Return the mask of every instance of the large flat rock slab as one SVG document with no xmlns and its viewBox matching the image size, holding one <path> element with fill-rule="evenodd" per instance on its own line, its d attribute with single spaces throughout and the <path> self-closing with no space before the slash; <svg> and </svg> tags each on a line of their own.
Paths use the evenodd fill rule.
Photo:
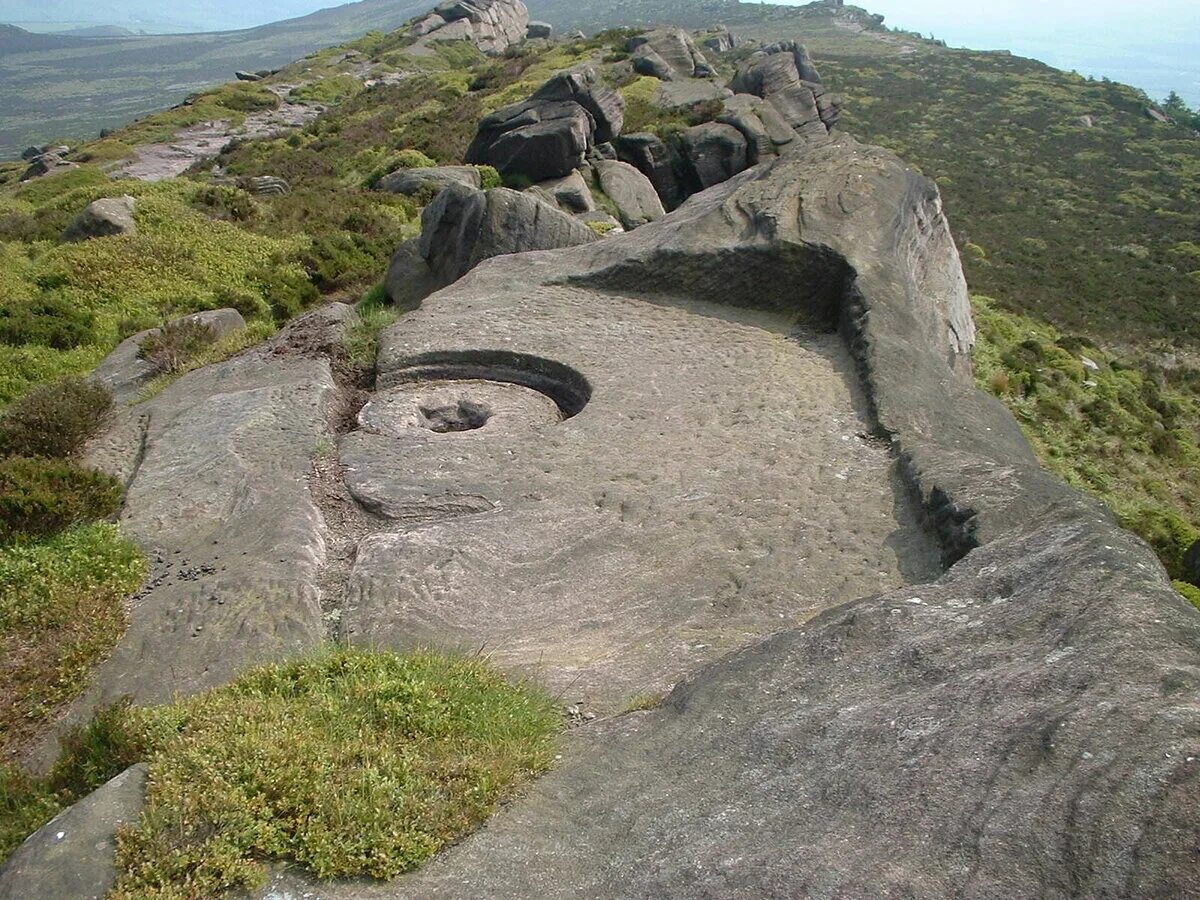
<svg viewBox="0 0 1200 900">
<path fill-rule="evenodd" d="M 380 359 L 380 389 L 361 417 L 365 427 L 342 438 L 340 457 L 352 495 L 396 524 L 360 543 L 341 615 L 342 638 L 395 649 L 430 644 L 470 651 L 483 647 L 496 660 L 596 709 L 613 710 L 643 691 L 663 692 L 707 662 L 766 633 L 794 625 L 831 605 L 937 575 L 939 557 L 897 487 L 888 446 L 873 439 L 847 351 L 838 336 L 797 329 L 785 315 L 692 302 L 657 303 L 565 286 L 542 286 L 482 296 L 466 289 L 438 295 L 384 334 Z M 487 379 L 490 358 L 498 380 L 509 354 L 554 361 L 586 378 L 591 397 L 579 412 L 560 421 L 546 393 Z M 433 360 L 474 357 L 474 380 L 407 380 Z M 405 414 L 381 422 L 375 407 L 396 407 Z M 464 430 L 442 431 L 448 415 Z"/>
</svg>

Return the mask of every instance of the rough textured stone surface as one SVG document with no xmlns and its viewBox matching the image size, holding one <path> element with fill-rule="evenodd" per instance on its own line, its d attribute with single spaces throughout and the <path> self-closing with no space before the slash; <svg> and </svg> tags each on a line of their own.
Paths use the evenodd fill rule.
<svg viewBox="0 0 1200 900">
<path fill-rule="evenodd" d="M 78 168 L 77 164 L 68 161 L 56 153 L 48 152 L 33 159 L 31 164 L 21 177 L 20 181 L 26 181 L 63 171 Z"/>
<path fill-rule="evenodd" d="M 649 179 L 633 166 L 620 161 L 598 160 L 594 165 L 602 189 L 617 207 L 622 225 L 627 229 L 633 229 L 665 216 L 665 211 L 662 203 Z"/>
<path fill-rule="evenodd" d="M 820 78 L 803 46 L 791 41 L 770 45 L 755 53 L 741 64 L 731 86 L 735 93 L 752 94 L 766 99 L 797 133 L 809 139 L 823 140 L 838 119 L 838 103 L 820 82 Z"/>
<path fill-rule="evenodd" d="M 579 71 L 561 73 L 551 78 L 531 96 L 530 100 L 561 101 L 574 101 L 584 108 L 591 117 L 594 124 L 593 141 L 599 144 L 610 142 L 620 133 L 624 123 L 625 101 L 618 92 L 604 85 L 593 68 L 586 68 Z"/>
<path fill-rule="evenodd" d="M 150 336 L 160 332 L 161 328 L 145 330 L 133 335 L 122 342 L 103 360 L 90 377 L 110 388 L 117 404 L 125 404 L 134 401 L 155 373 L 149 362 L 139 356 L 142 344 Z M 243 318 L 235 309 L 224 308 L 189 315 L 173 321 L 192 321 L 207 325 L 219 337 L 247 326 Z"/>
<path fill-rule="evenodd" d="M 684 132 L 682 140 L 684 154 L 689 165 L 691 178 L 690 192 L 702 190 L 723 182 L 747 168 L 749 164 L 748 144 L 744 135 L 731 125 L 714 122 L 691 127 Z"/>
<path fill-rule="evenodd" d="M 529 24 L 528 8 L 520 0 L 450 0 L 439 5 L 434 12 L 414 25 L 414 34 L 424 41 L 455 40 L 469 40 L 487 55 L 499 55 L 509 48 L 525 39 Z"/>
<path fill-rule="evenodd" d="M 482 185 L 480 171 L 475 166 L 441 166 L 439 167 L 402 169 L 384 176 L 377 184 L 376 188 L 383 191 L 408 195 L 413 195 L 427 189 L 439 191 L 452 183 L 459 184 L 478 189 Z"/>
<path fill-rule="evenodd" d="M 0 900 L 102 900 L 115 882 L 116 833 L 120 825 L 134 822 L 142 809 L 146 777 L 145 766 L 139 765 L 127 770 L 52 820 L 27 839 L 0 868 Z"/>
<path fill-rule="evenodd" d="M 616 142 L 616 148 L 620 159 L 634 166 L 648 178 L 668 212 L 677 207 L 684 201 L 684 194 L 676 167 L 676 161 L 669 147 L 658 136 L 648 133 L 636 133 L 620 137 Z"/>
<path fill-rule="evenodd" d="M 408 309 L 417 308 L 422 300 L 441 286 L 420 252 L 420 237 L 403 242 L 392 257 L 385 278 L 385 290 L 392 303 L 400 309 Z"/>
<path fill-rule="evenodd" d="M 127 195 L 119 198 L 105 198 L 94 201 L 87 206 L 63 233 L 62 240 L 66 242 L 84 241 L 94 238 L 131 234 L 135 234 L 137 230 L 133 215 L 136 203 L 134 198 Z"/>
<path fill-rule="evenodd" d="M 545 39 L 551 39 L 553 36 L 553 26 L 548 23 L 540 21 L 530 21 L 527 30 L 527 38 L 532 40 Z"/>
<path fill-rule="evenodd" d="M 532 196 L 503 188 L 482 192 L 459 186 L 451 186 L 440 194 L 423 212 L 419 251 L 440 285 L 451 284 L 483 260 L 502 255 L 567 247 L 590 242 L 598 237 L 591 229 L 552 206 Z"/>
<path fill-rule="evenodd" d="M 99 666 L 92 686 L 72 707 L 63 727 L 80 722 L 98 706 L 126 695 L 141 703 L 165 701 L 176 691 L 188 693 L 227 682 L 252 664 L 294 655 L 317 646 L 325 636 L 316 578 L 325 556 L 325 524 L 306 483 L 314 455 L 332 436 L 331 420 L 337 393 L 329 359 L 341 332 L 355 318 L 352 308 L 336 303 L 294 321 L 271 340 L 228 361 L 191 372 L 128 413 L 143 423 L 140 431 L 114 430 L 115 437 L 125 437 L 136 460 L 120 522 L 123 531 L 145 549 L 152 565 L 150 583 L 132 602 L 129 628 L 108 660 Z M 50 762 L 54 747 L 47 741 L 40 762 Z"/>
<path fill-rule="evenodd" d="M 529 100 L 498 110 L 481 121 L 478 133 L 466 153 L 466 162 L 491 165 L 504 174 L 521 174 L 535 181 L 566 176 L 583 164 L 588 149 L 592 145 L 595 127 L 594 118 L 581 106 L 572 100 L 560 101 Z"/>
<path fill-rule="evenodd" d="M 589 212 L 595 209 L 594 199 L 586 181 L 580 173 L 576 171 L 563 178 L 546 180 L 529 188 L 529 192 L 549 203 L 556 205 L 565 212 L 576 214 Z"/>
<path fill-rule="evenodd" d="M 689 34 L 684 30 L 676 28 L 660 28 L 631 38 L 628 45 L 631 52 L 634 67 L 640 74 L 651 75 L 665 81 L 672 81 L 680 78 L 705 77 L 713 74 L 712 68 Z"/>
<path fill-rule="evenodd" d="M 741 39 L 737 35 L 722 27 L 715 32 L 702 37 L 703 48 L 719 55 L 731 51 L 742 43 Z"/>
<path fill-rule="evenodd" d="M 702 552 L 685 574 L 665 569 L 666 594 L 628 584 L 638 555 L 661 540 L 660 518 L 694 513 L 678 530 L 703 541 L 708 527 L 737 529 L 722 545 L 756 558 L 737 578 L 740 599 L 717 616 L 726 626 L 829 581 L 804 576 L 821 551 L 804 556 L 761 537 L 759 516 L 806 493 L 806 477 L 771 483 L 821 442 L 842 403 L 797 420 L 799 398 L 827 383 L 802 365 L 788 339 L 764 355 L 768 321 L 836 319 L 853 362 L 844 385 L 862 377 L 868 430 L 889 437 L 908 496 L 916 499 L 951 569 L 935 583 L 901 587 L 830 609 L 812 619 L 785 614 L 778 633 L 698 670 L 652 712 L 624 715 L 577 731 L 561 764 L 479 833 L 396 883 L 321 887 L 323 897 L 858 897 L 1191 896 L 1200 891 L 1195 804 L 1200 794 L 1200 615 L 1173 592 L 1153 553 L 1097 506 L 1041 470 L 1009 413 L 971 384 L 967 354 L 973 339 L 961 269 L 935 187 L 883 151 L 840 139 L 799 149 L 699 195 L 664 220 L 586 248 L 492 261 L 386 333 L 381 363 L 385 384 L 419 385 L 422 369 L 445 377 L 454 359 L 474 373 L 489 360 L 466 349 L 496 346 L 566 363 L 589 378 L 592 398 L 576 417 L 508 442 L 474 432 L 402 439 L 359 432 L 343 440 L 341 456 L 366 493 L 409 482 L 471 490 L 499 507 L 473 516 L 454 512 L 364 544 L 348 596 L 349 629 L 397 646 L 456 633 L 507 661 L 526 653 L 549 682 L 611 666 L 613 681 L 650 660 L 664 666 L 667 623 L 698 596 L 696 579 L 722 555 Z M 708 517 L 701 511 L 723 489 L 704 464 L 703 414 L 734 411 L 722 428 L 747 476 L 766 452 L 772 465 L 750 503 Z M 579 461 L 600 441 L 600 421 L 620 440 L 629 466 L 597 458 L 610 485 L 601 495 L 544 462 L 568 446 Z M 552 516 L 557 529 L 579 535 L 569 550 L 546 554 L 540 510 L 565 504 L 574 490 L 593 497 L 595 519 Z M 850 478 L 860 525 L 877 509 L 880 468 L 868 465 Z M 662 616 L 666 597 L 674 608 L 660 628 L 641 626 L 634 645 L 613 637 L 628 618 Z M 664 433 L 675 433 L 674 454 L 647 470 L 640 457 Z M 547 649 L 562 605 L 581 604 L 555 654 Z M 738 334 L 748 348 L 712 368 L 698 362 Z M 757 595 L 775 550 L 788 558 L 784 582 Z M 736 388 L 754 380 L 761 413 L 713 387 Z M 797 528 L 813 510 L 804 500 L 783 518 Z M 637 543 L 621 542 L 618 522 L 641 527 Z M 304 882 L 285 872 L 269 889 L 300 889 Z M 744 424 L 759 432 L 762 445 L 739 447 Z M 773 311 L 739 320 L 730 304 Z M 799 420 L 798 444 L 774 427 Z M 669 473 L 648 491 L 637 488 L 653 472 Z M 641 384 L 624 388 L 622 363 Z M 833 484 L 818 491 L 822 503 L 838 495 Z M 471 448 L 445 455 L 438 443 Z M 652 375 L 638 367 L 657 353 Z"/>
</svg>

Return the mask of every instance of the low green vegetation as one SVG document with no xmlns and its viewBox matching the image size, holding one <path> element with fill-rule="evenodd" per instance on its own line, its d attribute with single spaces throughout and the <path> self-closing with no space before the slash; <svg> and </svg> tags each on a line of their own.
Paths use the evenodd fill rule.
<svg viewBox="0 0 1200 900">
<path fill-rule="evenodd" d="M 75 697 L 86 684 L 92 666 L 110 651 L 125 629 L 123 600 L 138 587 L 145 575 L 145 562 L 136 548 L 111 524 L 90 524 L 37 543 L 12 545 L 0 549 L 0 762 L 53 717 L 62 704 Z M 15 834 L 0 826 L 0 855 L 27 832 Z M 9 822 L 11 813 L 5 811 L 4 773 L 0 772 L 0 821 Z"/>
<path fill-rule="evenodd" d="M 976 376 L 981 387 L 1001 398 L 1013 412 L 1045 465 L 1070 483 L 1101 499 L 1114 510 L 1124 525 L 1151 543 L 1173 577 L 1182 578 L 1182 557 L 1200 533 L 1200 431 L 1200 369 L 1147 355 L 1129 359 L 1103 350 L 1085 338 L 1070 335 L 1037 320 L 1001 310 L 993 299 L 973 297 L 979 335 L 975 358 Z"/>
<path fill-rule="evenodd" d="M 339 648 L 305 660 L 255 669 L 224 687 L 159 708 L 113 707 L 67 743 L 62 760 L 46 781 L 12 779 L 7 806 L 28 824 L 139 760 L 150 766 L 147 806 L 139 821 L 120 833 L 115 898 L 210 898 L 232 888 L 252 888 L 262 883 L 266 860 L 293 860 L 321 878 L 360 875 L 387 879 L 413 868 L 478 825 L 517 786 L 550 765 L 562 719 L 551 699 L 530 686 L 510 683 L 480 659 L 463 659 L 427 652 L 399 655 Z"/>
<path fill-rule="evenodd" d="M 61 381 L 39 385 L 0 414 L 0 456 L 25 456 L 55 458 L 67 458 L 79 452 L 87 440 L 103 425 L 111 411 L 112 394 L 103 386 L 77 378 L 68 378 Z"/>
</svg>

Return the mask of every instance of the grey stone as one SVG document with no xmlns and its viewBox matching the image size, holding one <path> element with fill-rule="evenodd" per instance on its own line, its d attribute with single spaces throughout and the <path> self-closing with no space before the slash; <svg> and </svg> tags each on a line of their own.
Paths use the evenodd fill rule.
<svg viewBox="0 0 1200 900">
<path fill-rule="evenodd" d="M 254 82 L 261 81 L 263 77 L 255 72 L 254 72 L 240 70 L 235 72 L 235 76 L 238 81 L 249 82 Z"/>
<path fill-rule="evenodd" d="M 426 262 L 420 253 L 420 238 L 414 238 L 402 243 L 391 259 L 385 278 L 385 289 L 389 299 L 397 308 L 405 310 L 417 308 L 423 300 L 441 286 Z"/>
<path fill-rule="evenodd" d="M 820 83 L 820 78 L 804 47 L 791 41 L 770 45 L 753 54 L 741 64 L 731 86 L 735 93 L 753 94 L 769 101 L 796 132 L 811 139 L 824 139 L 837 120 L 839 112 L 838 100 Z"/>
<path fill-rule="evenodd" d="M 0 900 L 100 900 L 108 894 L 116 880 L 115 861 L 118 827 L 135 823 L 143 808 L 146 777 L 145 765 L 137 765 L 128 769 L 56 817 L 24 841 L 0 868 Z"/>
<path fill-rule="evenodd" d="M 1147 117 L 1156 122 L 1164 124 L 1170 124 L 1173 120 L 1160 110 L 1154 107 L 1145 107 L 1144 112 Z"/>
<path fill-rule="evenodd" d="M 92 202 L 83 210 L 63 233 L 62 240 L 66 242 L 77 242 L 96 238 L 136 234 L 137 228 L 133 216 L 137 201 L 132 197 L 127 195 L 117 198 L 103 198 Z"/>
<path fill-rule="evenodd" d="M 668 145 L 657 136 L 648 132 L 621 136 L 615 143 L 619 159 L 632 165 L 648 178 L 668 212 L 683 202 L 684 194 L 676 170 L 675 159 Z"/>
<path fill-rule="evenodd" d="M 34 159 L 29 167 L 20 177 L 22 182 L 68 170 L 78 168 L 77 164 L 66 160 L 59 154 L 48 152 L 42 154 Z"/>
<path fill-rule="evenodd" d="M 487 55 L 501 55 L 510 47 L 518 44 L 525 39 L 529 23 L 528 10 L 522 0 L 451 0 L 438 6 L 432 15 L 421 20 L 419 36 L 424 40 L 469 40 Z M 436 24 L 439 18 L 443 24 Z"/>
<path fill-rule="evenodd" d="M 139 356 L 141 346 L 148 337 L 161 332 L 161 328 L 145 329 L 122 341 L 97 367 L 89 377 L 111 389 L 116 404 L 127 404 L 136 400 L 148 381 L 156 374 L 150 363 Z M 245 319 L 234 309 L 224 308 L 200 312 L 177 318 L 171 322 L 191 321 L 206 325 L 211 328 L 217 338 L 246 327 Z"/>
<path fill-rule="evenodd" d="M 440 191 L 450 184 L 459 184 L 478 189 L 482 183 L 480 171 L 475 166 L 441 166 L 439 167 L 401 169 L 382 177 L 376 185 L 377 190 L 408 195 L 413 195 L 427 190 Z"/>
<path fill-rule="evenodd" d="M 475 164 L 490 164 L 502 173 L 523 175 L 535 182 L 568 175 L 583 164 L 587 151 L 593 140 L 595 124 L 591 115 L 574 100 L 555 101 L 527 100 L 522 103 L 503 108 L 483 119 L 478 132 L 466 153 L 466 161 Z"/>
<path fill-rule="evenodd" d="M 364 496 L 439 504 L 425 523 L 372 537 L 361 547 L 348 592 L 344 637 L 370 644 L 488 646 L 494 661 L 547 682 L 568 702 L 602 709 L 606 686 L 654 690 L 683 676 L 659 708 L 576 729 L 557 767 L 470 838 L 393 884 L 322 884 L 322 897 L 853 897 L 1194 896 L 1200 889 L 1197 846 L 1200 614 L 1176 595 L 1150 550 L 1099 506 L 1043 471 L 1008 411 L 972 386 L 969 358 L 973 337 L 965 280 L 935 186 L 884 151 L 842 137 L 798 148 L 693 198 L 670 217 L 587 247 L 492 261 L 383 334 L 381 388 L 420 387 L 422 372 L 529 385 L 554 359 L 588 379 L 591 400 L 561 424 L 523 423 L 512 431 L 350 435 L 341 458 Z M 876 591 L 854 582 L 863 556 L 814 542 L 885 524 L 896 552 Z M 919 547 L 896 518 L 915 502 L 950 569 L 931 583 L 919 583 Z M 835 374 L 862 389 L 862 405 L 824 390 Z M 851 356 L 807 369 L 804 361 L 840 346 Z M 848 433 L 843 457 L 831 465 L 825 437 Z M 267 890 L 301 890 L 305 882 L 286 871 Z M 827 346 L 799 324 L 840 328 Z M 860 531 L 856 547 L 879 553 L 881 536 Z M 896 492 L 889 497 L 887 451 L 898 457 Z"/>
<path fill-rule="evenodd" d="M 665 216 L 664 207 L 649 179 L 633 166 L 619 161 L 599 160 L 594 165 L 602 189 L 617 207 L 621 222 L 625 229 L 631 230 Z"/>
<path fill-rule="evenodd" d="M 482 192 L 455 185 L 445 189 L 423 212 L 419 251 L 440 286 L 454 282 L 484 260 L 503 255 L 572 246 L 593 241 L 597 236 L 591 229 L 552 206 L 532 196 L 503 188 Z"/>
<path fill-rule="evenodd" d="M 563 178 L 544 181 L 529 187 L 529 192 L 569 213 L 582 213 L 594 210 L 595 206 L 591 191 L 582 175 L 576 171 Z"/>
<path fill-rule="evenodd" d="M 748 167 L 748 148 L 746 138 L 736 128 L 726 124 L 711 122 L 689 128 L 683 134 L 682 139 L 684 155 L 690 165 L 693 183 L 693 191 L 702 190 L 725 181 Z"/>
<path fill-rule="evenodd" d="M 44 151 L 38 147 L 30 146 L 23 151 L 20 158 L 24 161 L 30 162 L 42 155 Z"/>
<path fill-rule="evenodd" d="M 257 196 L 282 196 L 288 194 L 291 189 L 289 182 L 281 177 L 264 175 L 262 176 L 255 176 L 245 179 L 245 183 L 249 192 Z"/>
<path fill-rule="evenodd" d="M 534 40 L 539 39 L 551 39 L 553 36 L 553 26 L 548 23 L 540 21 L 531 21 L 528 26 L 527 31 L 527 37 Z"/>
<path fill-rule="evenodd" d="M 430 13 L 412 26 L 412 32 L 414 36 L 421 37 L 433 32 L 446 25 L 446 20 L 436 13 Z"/>
<path fill-rule="evenodd" d="M 679 28 L 660 28 L 631 38 L 628 43 L 636 71 L 669 81 L 679 78 L 706 77 L 712 73 L 711 66 L 688 33 Z"/>
<path fill-rule="evenodd" d="M 719 55 L 729 52 L 739 46 L 742 42 L 738 36 L 727 29 L 721 28 L 714 33 L 703 35 L 703 48 Z"/>
<path fill-rule="evenodd" d="M 575 101 L 588 112 L 594 124 L 593 142 L 599 144 L 610 142 L 621 132 L 624 123 L 625 101 L 618 92 L 604 85 L 594 70 L 590 67 L 577 71 L 562 73 L 552 77 L 531 96 L 530 100 L 565 101 Z"/>
</svg>

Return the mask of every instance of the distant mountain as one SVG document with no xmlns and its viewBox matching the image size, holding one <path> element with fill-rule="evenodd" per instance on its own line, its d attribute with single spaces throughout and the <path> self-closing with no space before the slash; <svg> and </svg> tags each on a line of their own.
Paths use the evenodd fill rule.
<svg viewBox="0 0 1200 900">
<path fill-rule="evenodd" d="M 363 0 L 301 17 L 247 30 L 179 35 L 95 37 L 61 34 L 35 34 L 13 26 L 0 26 L 0 159 L 15 157 L 26 145 L 95 136 L 98 129 L 126 124 L 130 119 L 181 101 L 188 94 L 206 86 L 230 80 L 237 69 L 275 68 L 328 45 L 351 40 L 371 30 L 392 30 L 435 5 L 434 0 Z"/>
<path fill-rule="evenodd" d="M 60 33 L 66 35 L 80 37 L 123 37 L 136 36 L 136 32 L 119 26 L 109 25 L 99 25 L 86 27 L 72 28 Z"/>
</svg>

